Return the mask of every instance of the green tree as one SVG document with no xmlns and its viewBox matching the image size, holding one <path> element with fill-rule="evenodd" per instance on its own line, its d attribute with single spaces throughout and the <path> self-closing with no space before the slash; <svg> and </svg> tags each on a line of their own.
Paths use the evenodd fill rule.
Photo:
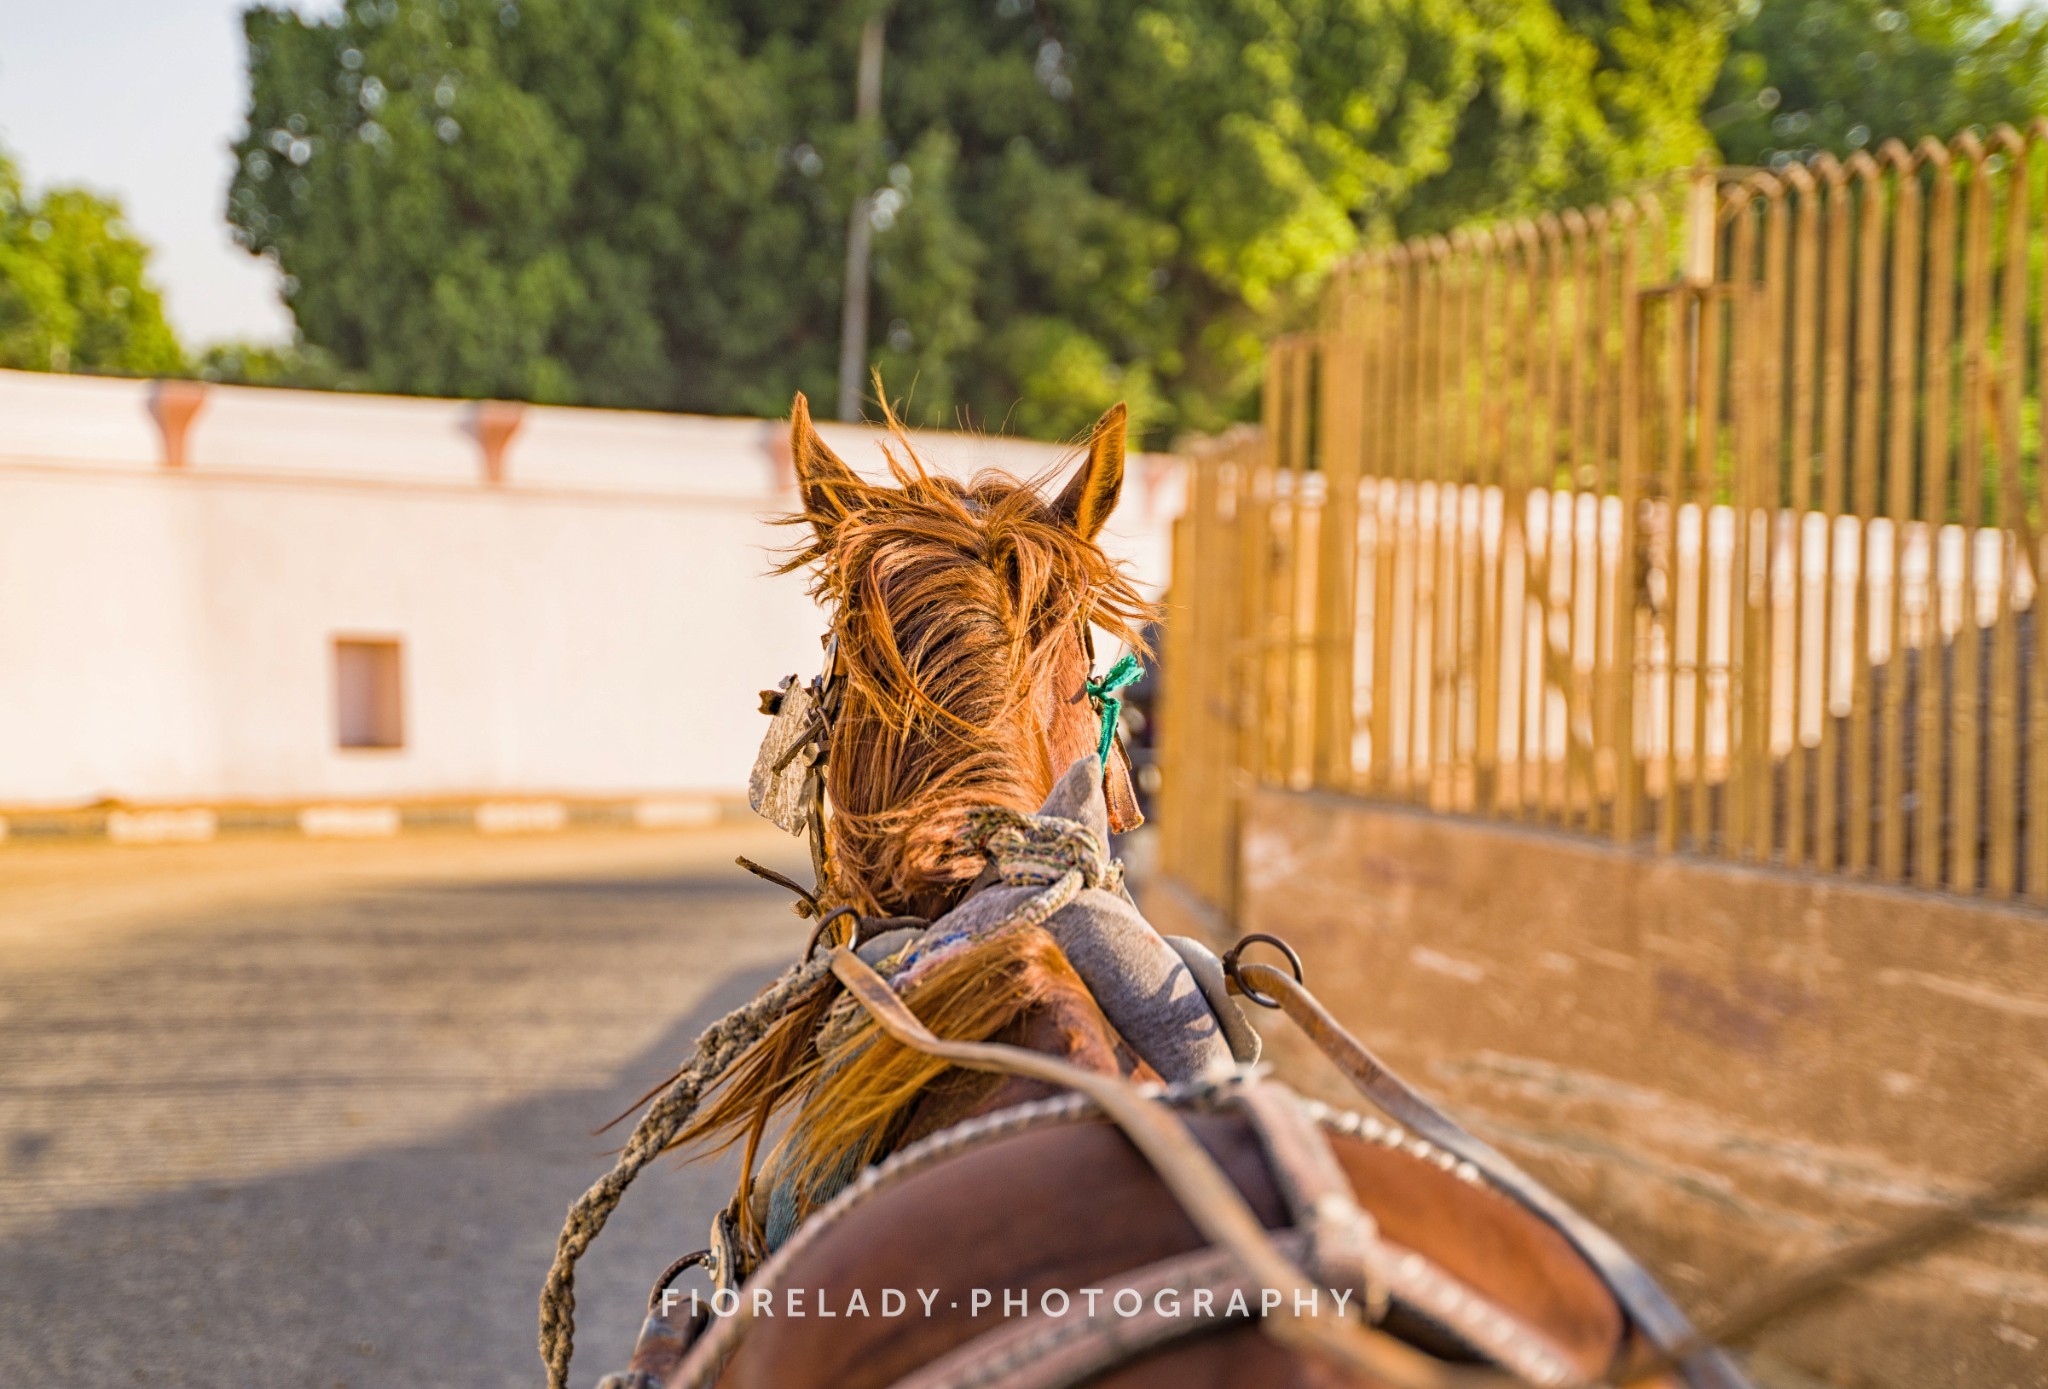
<svg viewBox="0 0 2048 1389">
<path fill-rule="evenodd" d="M 1452 141 L 1433 162 L 1433 174 L 1398 211 L 1394 223 L 1402 235 L 1444 231 L 1477 218 L 1492 219 L 1597 203 L 1712 152 L 1697 112 L 1720 72 L 1733 0 L 1564 0 L 1556 5 L 1481 0 L 1469 7 L 1474 67 Z"/>
<path fill-rule="evenodd" d="M 1213 428 L 1249 405 L 1266 335 L 1304 314 L 1317 276 L 1362 242 L 1499 209 L 1524 210 L 1597 196 L 1694 157 L 1704 144 L 1696 113 L 1718 61 L 1725 11 L 1719 0 L 1146 0 L 900 0 L 888 6 L 882 147 L 870 150 L 852 119 L 855 36 L 877 0 L 354 0 L 331 19 L 255 8 L 246 17 L 253 96 L 228 213 L 246 247 L 277 259 L 304 341 L 378 389 L 748 413 L 780 412 L 795 388 L 832 399 L 847 209 L 868 194 L 876 233 L 870 355 L 917 423 L 969 423 L 1058 438 L 1124 397 L 1154 441 L 1181 427 Z"/>
<path fill-rule="evenodd" d="M 1887 3 L 1883 0 L 1746 0 L 1724 70 L 1710 100 L 1706 121 L 1729 162 L 1762 166 L 1826 150 L 1841 155 L 1896 137 L 1910 144 L 1925 136 L 1945 138 L 1968 126 L 2023 125 L 2048 106 L 2048 16 L 2033 8 L 2008 13 L 1990 0 L 1927 0 L 1923 3 Z"/>
<path fill-rule="evenodd" d="M 49 190 L 36 200 L 27 196 L 13 161 L 0 149 L 0 366 L 36 370 L 81 370 L 143 375 L 178 373 L 184 357 L 163 312 L 160 297 L 147 278 L 148 247 L 126 227 L 118 204 L 78 189 Z"/>
<path fill-rule="evenodd" d="M 233 384 L 333 390 L 355 389 L 358 384 L 349 374 L 340 370 L 326 353 L 296 343 L 280 344 L 232 341 L 212 344 L 202 354 L 193 373 L 203 380 Z"/>
</svg>

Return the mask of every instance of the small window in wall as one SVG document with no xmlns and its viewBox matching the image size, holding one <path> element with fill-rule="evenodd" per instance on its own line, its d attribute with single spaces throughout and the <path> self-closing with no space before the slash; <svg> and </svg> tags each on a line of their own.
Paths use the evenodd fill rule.
<svg viewBox="0 0 2048 1389">
<path fill-rule="evenodd" d="M 337 742 L 341 749 L 395 749 L 404 747 L 402 644 L 394 639 L 360 638 L 336 638 L 335 643 Z"/>
</svg>

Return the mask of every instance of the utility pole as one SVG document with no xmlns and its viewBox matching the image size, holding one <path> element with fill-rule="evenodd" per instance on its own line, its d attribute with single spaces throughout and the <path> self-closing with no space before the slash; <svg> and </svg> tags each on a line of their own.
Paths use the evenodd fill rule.
<svg viewBox="0 0 2048 1389">
<path fill-rule="evenodd" d="M 856 422 L 860 417 L 868 332 L 872 194 L 867 187 L 872 181 L 873 153 L 879 142 L 881 82 L 884 47 L 884 14 L 879 10 L 866 18 L 860 36 L 855 118 L 863 140 L 858 167 L 858 189 L 849 217 L 845 271 L 839 379 L 838 419 Z"/>
</svg>

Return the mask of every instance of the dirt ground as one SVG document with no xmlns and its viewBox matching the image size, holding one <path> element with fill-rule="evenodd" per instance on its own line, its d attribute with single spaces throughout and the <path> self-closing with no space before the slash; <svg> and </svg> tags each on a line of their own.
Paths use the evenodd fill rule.
<svg viewBox="0 0 2048 1389">
<path fill-rule="evenodd" d="M 373 843 L 254 841 L 153 848 L 8 846 L 0 850 L 0 1384 L 531 1386 L 538 1381 L 534 1308 L 565 1205 L 605 1168 L 623 1133 L 593 1134 L 684 1058 L 698 1029 L 763 984 L 804 939 L 785 895 L 732 866 L 738 852 L 799 872 L 802 846 L 767 829 L 504 838 L 423 836 Z M 730 1170 L 662 1164 L 643 1178 L 583 1266 L 577 1383 L 624 1365 L 649 1283 L 671 1257 L 703 1245 L 706 1220 L 729 1191 Z"/>
</svg>

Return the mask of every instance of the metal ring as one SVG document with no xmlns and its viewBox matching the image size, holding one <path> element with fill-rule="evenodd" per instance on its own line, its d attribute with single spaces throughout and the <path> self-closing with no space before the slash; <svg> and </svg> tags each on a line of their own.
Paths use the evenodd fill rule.
<svg viewBox="0 0 2048 1389">
<path fill-rule="evenodd" d="M 1269 944 L 1279 950 L 1285 957 L 1297 984 L 1305 983 L 1302 963 L 1297 953 L 1288 943 L 1274 935 L 1263 933 L 1255 933 L 1244 936 L 1223 955 L 1221 963 L 1227 977 L 1247 999 L 1263 1007 L 1277 1009 L 1281 1006 L 1279 1001 L 1264 994 L 1247 984 L 1238 972 L 1241 954 L 1248 946 L 1259 943 Z"/>
<path fill-rule="evenodd" d="M 821 917 L 810 938 L 803 957 L 807 961 L 812 958 L 819 944 L 834 923 L 842 916 L 852 916 L 858 921 L 860 915 L 857 909 L 849 905 L 842 905 L 828 911 Z"/>
<path fill-rule="evenodd" d="M 711 1250 L 703 1249 L 684 1256 L 671 1264 L 660 1276 L 651 1289 L 648 1300 L 649 1314 L 659 1314 L 662 1295 L 681 1274 L 690 1267 L 708 1265 L 711 1259 Z"/>
</svg>

